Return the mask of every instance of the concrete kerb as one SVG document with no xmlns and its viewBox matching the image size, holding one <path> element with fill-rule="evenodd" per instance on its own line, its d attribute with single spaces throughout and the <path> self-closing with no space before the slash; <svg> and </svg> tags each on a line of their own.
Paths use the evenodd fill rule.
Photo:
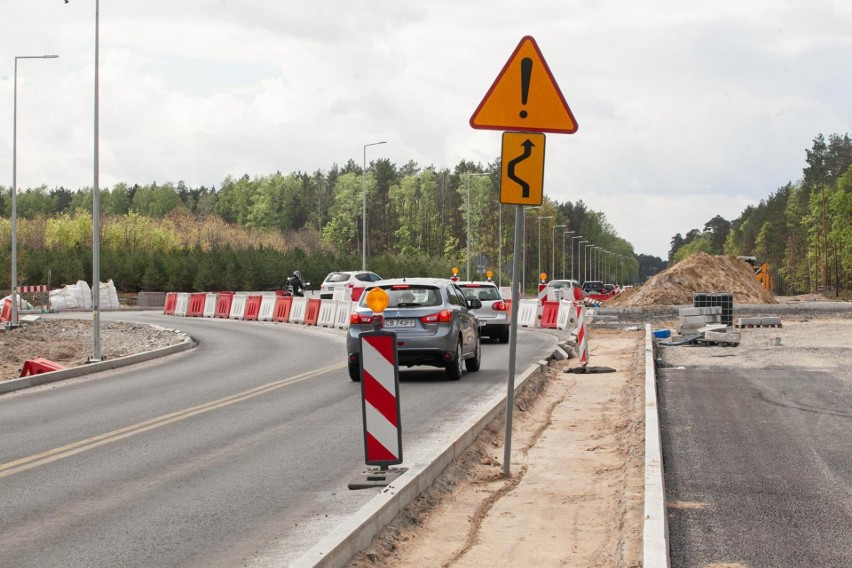
<svg viewBox="0 0 852 568">
<path fill-rule="evenodd" d="M 415 463 L 401 476 L 352 516 L 348 522 L 325 537 L 292 564 L 292 568 L 338 568 L 344 566 L 359 552 L 367 547 L 375 536 L 421 493 L 430 487 L 447 466 L 470 446 L 482 430 L 493 420 L 505 412 L 506 395 L 496 395 L 478 416 L 474 416 L 458 428 L 451 437 L 451 441 L 427 463 Z M 542 360 L 531 366 L 516 379 L 515 393 L 519 392 L 528 379 L 538 373 L 542 373 L 547 366 L 547 361 Z"/>
<path fill-rule="evenodd" d="M 64 369 L 0 382 L 0 395 L 10 392 L 94 373 L 127 366 L 144 362 L 188 350 L 197 346 L 197 342 L 191 339 L 171 346 L 128 356 L 91 363 L 82 366 Z"/>
<path fill-rule="evenodd" d="M 670 566 L 668 533 L 660 425 L 656 391 L 656 380 L 653 337 L 650 324 L 645 324 L 645 461 L 644 486 L 643 566 L 666 568 Z"/>
</svg>

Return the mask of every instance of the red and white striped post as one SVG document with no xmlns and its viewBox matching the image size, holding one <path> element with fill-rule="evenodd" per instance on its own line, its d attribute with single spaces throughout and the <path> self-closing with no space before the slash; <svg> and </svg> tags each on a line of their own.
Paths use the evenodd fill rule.
<svg viewBox="0 0 852 568">
<path fill-rule="evenodd" d="M 403 462 L 401 437 L 398 364 L 395 332 L 377 330 L 360 334 L 360 356 L 365 457 L 365 464 L 385 468 L 391 465 L 399 464 Z"/>
<path fill-rule="evenodd" d="M 586 367 L 588 363 L 589 356 L 588 349 L 586 329 L 586 311 L 584 301 L 584 292 L 578 287 L 574 287 L 573 290 L 577 316 L 577 324 L 578 328 L 577 337 L 579 362 L 581 366 Z"/>
</svg>

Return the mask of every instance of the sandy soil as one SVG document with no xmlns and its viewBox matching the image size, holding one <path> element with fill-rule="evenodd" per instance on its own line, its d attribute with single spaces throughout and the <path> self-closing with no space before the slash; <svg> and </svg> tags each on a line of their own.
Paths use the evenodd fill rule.
<svg viewBox="0 0 852 568">
<path fill-rule="evenodd" d="M 93 353 L 92 321 L 42 318 L 33 323 L 25 323 L 20 327 L 9 330 L 0 325 L 0 381 L 18 378 L 25 361 L 37 358 L 44 358 L 67 367 L 82 366 Z M 99 334 L 102 359 L 110 359 L 135 354 L 180 343 L 187 340 L 187 336 L 179 332 L 142 324 L 107 322 L 101 321 Z"/>
<path fill-rule="evenodd" d="M 489 566 L 640 567 L 642 555 L 644 391 L 643 331 L 591 329 L 590 340 L 590 365 L 612 367 L 618 372 L 606 374 L 565 374 L 564 369 L 577 363 L 569 361 L 554 365 L 546 376 L 530 385 L 516 403 L 513 426 L 511 477 L 502 475 L 503 437 L 502 419 L 485 430 L 476 443 L 406 510 L 351 563 L 350 567 L 386 566 L 390 567 L 415 566 L 475 567 Z"/>
<path fill-rule="evenodd" d="M 840 371 L 849 371 L 852 367 L 852 318 L 821 318 L 798 317 L 782 319 L 782 328 L 756 328 L 734 329 L 733 331 L 742 334 L 740 347 L 702 346 L 685 346 L 666 348 L 662 350 L 662 361 L 668 366 L 736 366 L 744 368 L 767 368 L 793 366 Z"/>
</svg>

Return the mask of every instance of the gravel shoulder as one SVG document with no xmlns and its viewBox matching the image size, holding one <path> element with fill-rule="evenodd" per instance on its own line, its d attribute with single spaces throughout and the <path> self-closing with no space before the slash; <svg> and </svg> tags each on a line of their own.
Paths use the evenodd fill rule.
<svg viewBox="0 0 852 568">
<path fill-rule="evenodd" d="M 593 366 L 610 366 L 618 372 L 605 374 L 565 374 L 565 368 L 577 365 L 575 360 L 554 364 L 543 378 L 533 381 L 516 401 L 513 424 L 511 477 L 504 477 L 502 467 L 504 425 L 501 419 L 491 424 L 461 458 L 452 463 L 437 481 L 375 538 L 371 546 L 352 561 L 349 568 L 421 566 L 495 566 L 634 567 L 642 564 L 644 432 L 644 331 L 592 329 L 590 333 L 590 361 Z"/>
<path fill-rule="evenodd" d="M 66 367 L 76 367 L 86 364 L 93 351 L 93 329 L 91 320 L 40 318 L 31 323 L 22 322 L 22 326 L 11 329 L 0 327 L 0 381 L 15 379 L 19 377 L 25 361 L 42 357 Z M 178 331 L 138 323 L 112 322 L 101 321 L 99 334 L 102 359 L 112 359 L 145 352 L 181 343 L 188 340 L 187 335 Z"/>
</svg>

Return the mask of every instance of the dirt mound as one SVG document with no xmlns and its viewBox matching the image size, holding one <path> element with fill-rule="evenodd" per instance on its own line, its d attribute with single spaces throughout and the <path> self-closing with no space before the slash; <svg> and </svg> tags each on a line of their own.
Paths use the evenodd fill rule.
<svg viewBox="0 0 852 568">
<path fill-rule="evenodd" d="M 734 304 L 772 304 L 777 302 L 769 291 L 765 290 L 755 276 L 750 265 L 734 256 L 714 256 L 701 252 L 697 252 L 668 269 L 654 276 L 628 296 L 617 297 L 607 302 L 605 306 L 637 306 L 693 304 L 693 292 L 733 292 Z"/>
</svg>

